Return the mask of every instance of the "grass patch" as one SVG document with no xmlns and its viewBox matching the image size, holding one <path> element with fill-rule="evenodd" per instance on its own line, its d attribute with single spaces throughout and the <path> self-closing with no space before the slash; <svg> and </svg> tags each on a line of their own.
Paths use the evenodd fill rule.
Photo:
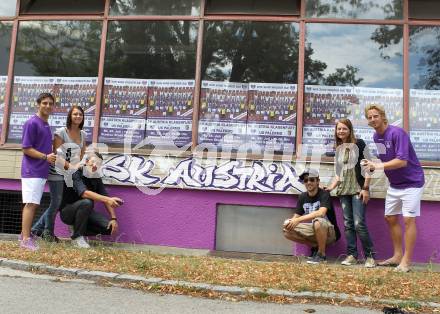
<svg viewBox="0 0 440 314">
<path fill-rule="evenodd" d="M 0 241 L 0 257 L 44 263 L 55 266 L 122 273 L 167 279 L 222 285 L 230 285 L 254 287 L 264 289 L 281 289 L 295 292 L 302 291 L 329 292 L 344 293 L 354 296 L 369 296 L 375 299 L 384 299 L 405 300 L 405 308 L 417 309 L 417 302 L 427 301 L 440 302 L 440 273 L 436 273 L 429 270 L 423 271 L 416 271 L 405 274 L 394 273 L 391 268 L 382 268 L 368 269 L 361 267 L 345 267 L 331 264 L 323 265 L 308 265 L 304 263 L 300 263 L 294 258 L 290 261 L 265 262 L 250 260 L 227 259 L 209 256 L 198 257 L 157 254 L 149 252 L 134 251 L 98 246 L 88 250 L 74 248 L 67 244 L 47 245 L 41 242 L 41 249 L 37 252 L 30 252 L 19 249 L 17 243 L 13 242 Z M 153 285 L 150 289 L 155 290 L 163 289 Z M 259 298 L 266 298 L 264 293 Z"/>
<path fill-rule="evenodd" d="M 266 292 L 262 291 L 260 292 L 256 292 L 252 293 L 253 296 L 260 299 L 266 299 L 270 297 L 270 295 Z"/>
<path fill-rule="evenodd" d="M 409 301 L 405 302 L 401 302 L 397 304 L 398 307 L 405 310 L 413 311 L 417 311 L 421 309 L 422 309 L 422 305 L 419 303 L 415 301 Z"/>
</svg>

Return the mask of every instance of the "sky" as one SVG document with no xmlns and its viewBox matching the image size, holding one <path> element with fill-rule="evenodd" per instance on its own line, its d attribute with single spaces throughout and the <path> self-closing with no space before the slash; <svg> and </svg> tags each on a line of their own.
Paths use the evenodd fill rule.
<svg viewBox="0 0 440 314">
<path fill-rule="evenodd" d="M 16 0 L 1 0 L 0 3 L 0 16 L 14 16 L 15 14 L 16 4 Z"/>
<path fill-rule="evenodd" d="M 315 23 L 307 25 L 306 32 L 307 41 L 314 50 L 313 59 L 322 61 L 327 64 L 327 69 L 323 72 L 327 75 L 334 72 L 336 68 L 345 68 L 346 64 L 359 68 L 358 76 L 364 79 L 359 86 L 389 88 L 403 88 L 403 52 L 402 41 L 395 45 L 389 46 L 385 52 L 391 58 L 387 59 L 380 56 L 379 45 L 370 38 L 373 32 L 378 26 L 374 25 L 330 24 L 319 24 Z"/>
</svg>

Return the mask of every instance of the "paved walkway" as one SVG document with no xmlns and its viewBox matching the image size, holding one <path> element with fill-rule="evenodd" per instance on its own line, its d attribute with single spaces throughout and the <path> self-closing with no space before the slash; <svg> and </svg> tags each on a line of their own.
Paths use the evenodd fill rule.
<svg viewBox="0 0 440 314">
<path fill-rule="evenodd" d="M 183 288 L 200 291 L 215 292 L 228 295 L 255 296 L 257 297 L 263 294 L 275 297 L 281 296 L 295 299 L 299 298 L 320 299 L 325 299 L 339 301 L 351 301 L 365 303 L 399 304 L 406 302 L 403 300 L 379 300 L 364 296 L 351 296 L 343 293 L 323 292 L 311 292 L 307 291 L 299 292 L 293 292 L 285 290 L 267 289 L 263 289 L 252 287 L 226 286 L 184 281 L 166 280 L 159 278 L 150 278 L 134 275 L 97 271 L 92 271 L 81 269 L 58 267 L 37 263 L 5 259 L 0 257 L 0 267 L 7 269 L 27 272 L 31 270 L 45 273 L 49 276 L 58 276 L 72 278 L 76 280 L 85 280 L 90 282 L 103 280 L 115 284 L 122 282 L 141 283 L 147 285 L 170 286 L 182 289 Z M 440 304 L 431 302 L 417 302 L 422 306 L 440 309 Z M 48 280 L 48 277 L 44 278 L 39 278 Z M 16 297 L 21 298 L 22 294 Z"/>
<path fill-rule="evenodd" d="M 215 300 L 176 295 L 163 295 L 116 287 L 104 287 L 96 285 L 91 281 L 85 280 L 70 280 L 48 275 L 39 275 L 23 271 L 14 270 L 0 267 L 0 300 L 2 313 L 16 314 L 35 313 L 45 313 L 49 314 L 68 313 L 168 313 L 196 314 L 201 313 L 232 313 L 243 314 L 292 313 L 296 314 L 313 313 L 373 314 L 382 312 L 367 309 L 326 305 L 304 304 L 284 304 L 249 302 L 233 302 L 221 300 Z"/>
</svg>

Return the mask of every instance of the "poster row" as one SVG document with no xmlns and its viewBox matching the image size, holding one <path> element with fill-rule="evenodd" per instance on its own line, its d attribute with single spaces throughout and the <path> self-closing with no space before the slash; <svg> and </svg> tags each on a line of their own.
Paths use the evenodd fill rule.
<svg viewBox="0 0 440 314">
<path fill-rule="evenodd" d="M 224 149 L 251 142 L 262 148 L 281 150 L 295 144 L 296 122 L 297 84 L 219 82 L 215 81 L 202 81 L 200 98 L 198 143 L 213 145 Z M 114 78 L 105 78 L 104 83 L 100 123 L 99 142 L 118 144 L 126 142 L 137 144 L 145 139 L 158 140 L 181 147 L 190 144 L 192 137 L 192 126 L 195 80 L 157 80 Z M 403 93 L 401 89 L 305 85 L 303 143 L 307 145 L 324 144 L 332 147 L 334 125 L 338 119 L 347 118 L 352 120 L 358 136 L 371 142 L 373 130 L 368 127 L 364 114 L 365 107 L 372 103 L 381 105 L 385 108 L 390 124 L 402 126 L 403 110 Z M 56 99 L 54 112 L 49 122 L 52 128 L 65 125 L 66 113 L 73 104 L 81 105 L 85 111 L 85 130 L 90 141 L 95 120 L 97 77 L 46 77 L 16 76 L 13 85 L 9 140 L 20 140 L 23 122 L 35 111 L 35 100 L 39 93 L 45 91 L 53 93 Z M 436 143 L 440 130 L 438 108 L 440 104 L 440 91 L 411 89 L 410 94 L 410 125 L 413 142 L 423 159 L 436 159 L 440 150 Z M 7 77 L 1 76 L 0 81 L 0 122 L 3 117 L 4 99 Z"/>
</svg>

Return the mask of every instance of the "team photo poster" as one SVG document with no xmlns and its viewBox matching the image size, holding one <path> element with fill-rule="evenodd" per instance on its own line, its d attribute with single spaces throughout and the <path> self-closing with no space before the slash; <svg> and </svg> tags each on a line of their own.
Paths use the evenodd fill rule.
<svg viewBox="0 0 440 314">
<path fill-rule="evenodd" d="M 72 105 L 79 105 L 84 109 L 85 115 L 84 129 L 87 134 L 87 140 L 89 143 L 92 139 L 92 132 L 94 123 L 97 77 L 46 77 L 16 76 L 14 80 L 12 96 L 12 102 L 8 140 L 15 142 L 20 141 L 22 136 L 22 127 L 25 121 L 29 119 L 36 111 L 36 99 L 41 92 L 49 92 L 53 94 L 55 98 L 53 113 L 48 120 L 52 130 L 66 125 L 66 118 L 68 111 Z"/>
</svg>

